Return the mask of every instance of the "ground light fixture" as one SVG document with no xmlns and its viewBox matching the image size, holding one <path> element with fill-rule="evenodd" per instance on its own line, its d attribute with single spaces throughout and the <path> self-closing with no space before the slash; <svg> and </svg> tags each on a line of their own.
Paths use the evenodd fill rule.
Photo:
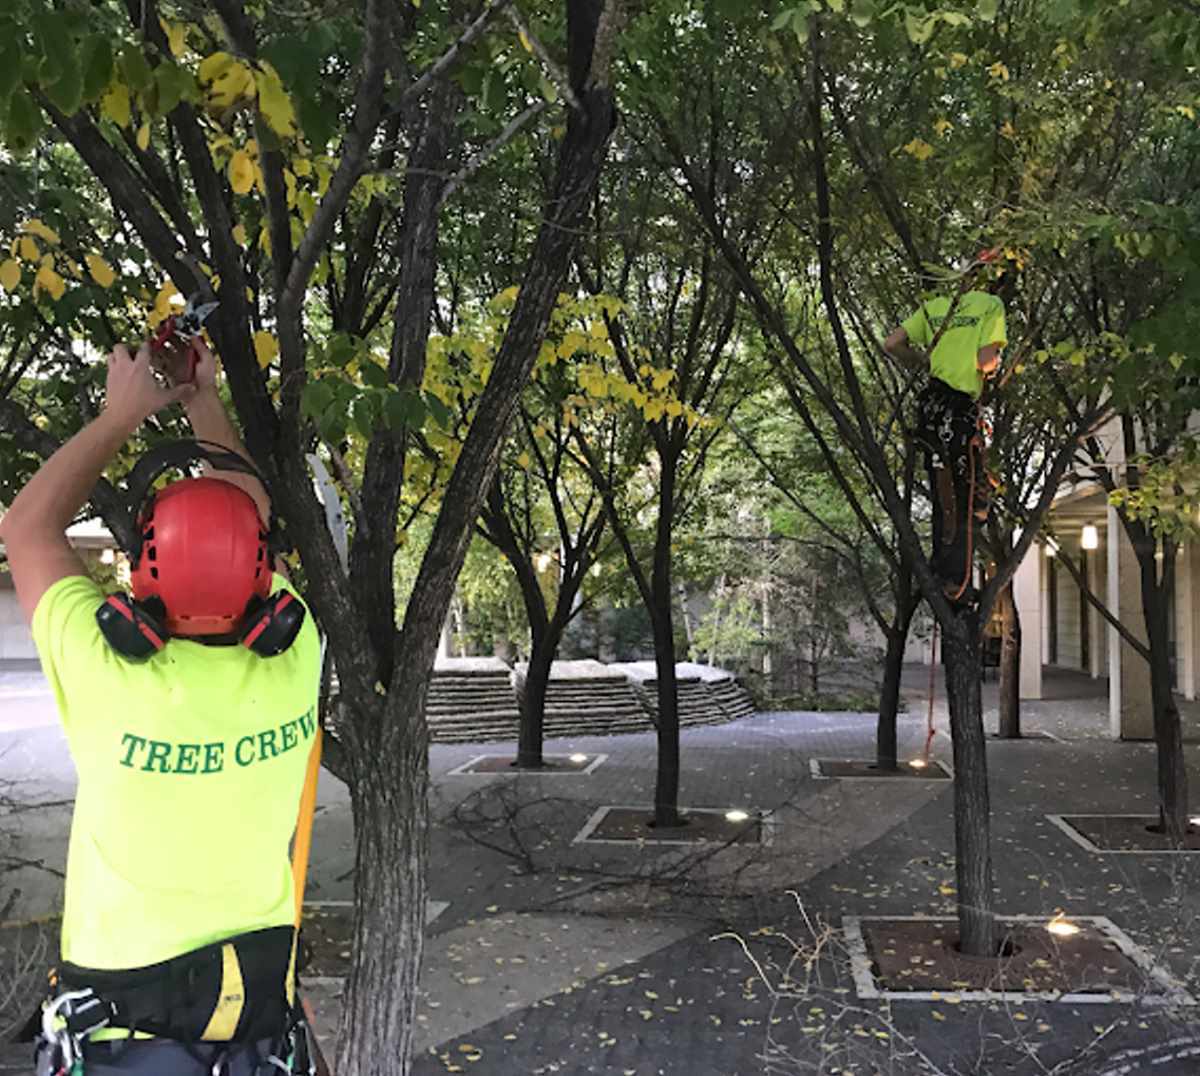
<svg viewBox="0 0 1200 1076">
<path fill-rule="evenodd" d="M 1087 524 L 1082 528 L 1081 537 L 1081 545 L 1083 549 L 1091 551 L 1099 548 L 1099 536 L 1097 527 L 1091 524 Z"/>
<path fill-rule="evenodd" d="M 928 764 L 923 758 L 916 758 L 911 760 L 908 764 L 911 768 L 918 769 L 924 769 Z"/>
<path fill-rule="evenodd" d="M 1069 937 L 1079 934 L 1081 930 L 1079 926 L 1066 920 L 1062 912 L 1059 912 L 1047 923 L 1046 928 L 1049 932 L 1059 937 Z"/>
<path fill-rule="evenodd" d="M 586 754 L 577 752 L 570 755 L 569 758 L 572 763 L 580 764 L 587 761 L 588 757 Z"/>
<path fill-rule="evenodd" d="M 739 809 L 734 809 L 726 812 L 724 817 L 728 822 L 737 823 L 744 822 L 748 820 L 750 816 L 746 811 Z"/>
</svg>

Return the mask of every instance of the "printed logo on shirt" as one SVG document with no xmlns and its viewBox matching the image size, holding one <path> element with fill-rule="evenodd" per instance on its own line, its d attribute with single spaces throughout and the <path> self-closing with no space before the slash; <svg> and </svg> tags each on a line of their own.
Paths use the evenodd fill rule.
<svg viewBox="0 0 1200 1076">
<path fill-rule="evenodd" d="M 311 708 L 297 719 L 228 741 L 221 740 L 204 743 L 161 741 L 126 732 L 121 736 L 120 766 L 151 773 L 174 774 L 209 774 L 222 772 L 228 767 L 246 768 L 257 763 L 269 761 L 296 748 L 299 744 L 312 738 L 316 727 L 314 710 Z"/>
</svg>

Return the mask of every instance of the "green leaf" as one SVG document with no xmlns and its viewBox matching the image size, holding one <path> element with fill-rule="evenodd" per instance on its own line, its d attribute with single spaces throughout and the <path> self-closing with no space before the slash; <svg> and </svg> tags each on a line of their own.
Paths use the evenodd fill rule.
<svg viewBox="0 0 1200 1076">
<path fill-rule="evenodd" d="M 876 7 L 875 0 L 852 0 L 850 13 L 853 21 L 858 28 L 866 28 L 876 16 Z"/>
<path fill-rule="evenodd" d="M 153 75 L 149 65 L 143 53 L 139 47 L 133 44 L 127 44 L 122 51 L 120 61 L 121 69 L 129 86 L 137 92 L 143 92 L 149 89 L 153 84 Z"/>
<path fill-rule="evenodd" d="M 998 10 L 998 0 L 978 0 L 976 12 L 979 18 L 985 22 L 993 22 L 997 16 Z"/>
<path fill-rule="evenodd" d="M 936 20 L 921 13 L 908 9 L 905 13 L 905 26 L 909 39 L 915 44 L 921 45 L 927 42 L 932 35 Z"/>
<path fill-rule="evenodd" d="M 28 92 L 22 87 L 15 92 L 10 101 L 6 126 L 6 133 L 9 146 L 17 153 L 24 153 L 34 148 L 43 125 L 42 113 Z"/>
<path fill-rule="evenodd" d="M 83 73 L 83 97 L 86 102 L 91 103 L 97 101 L 104 93 L 111 79 L 113 70 L 113 56 L 110 42 L 106 36 L 95 34 L 85 39 L 81 52 L 81 65 Z"/>
<path fill-rule="evenodd" d="M 22 71 L 20 50 L 17 41 L 9 41 L 0 52 L 0 105 L 7 102 L 8 98 L 14 93 L 19 84 Z"/>
<path fill-rule="evenodd" d="M 50 101 L 63 113 L 69 116 L 77 112 L 83 102 L 84 90 L 83 73 L 76 55 L 71 51 L 62 59 L 57 80 L 43 88 Z"/>
<path fill-rule="evenodd" d="M 353 425 L 364 438 L 369 440 L 372 436 L 379 417 L 379 406 L 377 396 L 373 393 L 368 393 L 359 397 L 354 403 L 352 409 L 352 419 Z"/>
<path fill-rule="evenodd" d="M 42 11 L 33 16 L 32 21 L 37 42 L 42 52 L 42 58 L 39 69 L 38 78 L 40 84 L 44 89 L 56 82 L 63 73 L 64 65 L 71 61 L 77 62 L 71 38 L 61 15 L 52 11 Z"/>
<path fill-rule="evenodd" d="M 372 388 L 385 388 L 390 381 L 386 370 L 376 362 L 369 360 L 360 363 L 360 372 L 364 384 Z"/>
<path fill-rule="evenodd" d="M 423 425 L 426 414 L 425 407 L 419 396 L 410 389 L 400 391 L 390 392 L 384 400 L 385 416 L 389 426 L 395 430 L 401 427 L 418 428 Z"/>
<path fill-rule="evenodd" d="M 337 131 L 339 119 L 337 104 L 333 102 L 308 96 L 299 98 L 297 111 L 300 124 L 306 138 L 314 150 L 318 152 L 323 151 Z"/>
<path fill-rule="evenodd" d="M 344 332 L 336 332 L 330 337 L 326 351 L 328 360 L 333 364 L 340 367 L 347 365 L 357 352 L 358 346 L 354 338 Z"/>
<path fill-rule="evenodd" d="M 790 24 L 795 13 L 795 9 L 785 9 L 776 16 L 772 21 L 770 29 L 774 31 L 782 31 Z"/>
<path fill-rule="evenodd" d="M 171 113 L 181 100 L 189 99 L 195 94 L 197 87 L 194 77 L 190 72 L 173 63 L 163 62 L 155 69 L 155 76 L 158 92 L 157 111 L 163 115 Z"/>
<path fill-rule="evenodd" d="M 793 14 L 792 23 L 792 28 L 799 43 L 802 45 L 806 43 L 809 37 L 809 24 L 807 12 L 801 9 L 797 9 Z"/>
<path fill-rule="evenodd" d="M 301 409 L 304 414 L 313 417 L 322 417 L 328 412 L 335 397 L 334 391 L 325 379 L 307 383 L 303 391 L 301 399 Z"/>
<path fill-rule="evenodd" d="M 430 392 L 424 392 L 422 396 L 426 409 L 438 426 L 445 430 L 451 430 L 453 423 L 454 415 L 450 408 L 438 397 Z"/>
</svg>

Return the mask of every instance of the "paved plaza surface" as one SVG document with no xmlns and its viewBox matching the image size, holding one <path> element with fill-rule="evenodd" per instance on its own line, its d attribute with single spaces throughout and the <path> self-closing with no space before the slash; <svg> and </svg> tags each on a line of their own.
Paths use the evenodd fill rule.
<svg viewBox="0 0 1200 1076">
<path fill-rule="evenodd" d="M 449 775 L 478 754 L 512 753 L 513 744 L 437 745 L 432 750 L 431 914 L 420 1002 L 417 1072 L 744 1075 L 755 1073 L 1019 1074 L 1183 1076 L 1200 1072 L 1200 1015 L 1183 1005 L 858 1000 L 838 930 L 844 915 L 954 915 L 953 796 L 949 782 L 815 780 L 808 764 L 813 757 L 871 757 L 874 715 L 839 713 L 762 713 L 727 725 L 689 729 L 682 734 L 682 805 L 760 810 L 771 817 L 771 844 L 718 850 L 572 842 L 600 805 L 649 805 L 654 781 L 654 736 L 643 734 L 548 741 L 548 752 L 607 755 L 590 774 Z M 998 911 L 1010 914 L 1105 915 L 1199 995 L 1197 857 L 1188 855 L 1102 856 L 1087 852 L 1046 819 L 1046 814 L 1154 812 L 1154 748 L 1110 741 L 1103 684 L 1056 670 L 1047 674 L 1047 699 L 1023 704 L 1026 729 L 1051 732 L 1062 741 L 992 742 L 989 751 Z M 3 850 L 14 864 L 0 885 L 9 920 L 51 914 L 59 902 L 74 773 L 43 682 L 32 669 L 0 671 L 0 778 L 19 802 L 50 804 L 8 816 L 16 835 Z M 321 788 L 308 900 L 349 901 L 353 890 L 353 844 L 347 791 L 326 773 Z M 918 756 L 925 735 L 927 670 L 914 666 L 905 673 L 908 710 L 900 719 L 901 757 Z M 326 980 L 311 987 L 325 1037 L 337 1019 L 339 983 Z M 1185 703 L 1185 735 L 1192 786 L 1198 789 L 1200 710 Z M 987 723 L 994 726 L 995 682 L 985 685 Z M 933 753 L 949 762 L 952 744 L 939 734 Z M 935 703 L 935 725 L 946 729 L 945 706 Z"/>
</svg>

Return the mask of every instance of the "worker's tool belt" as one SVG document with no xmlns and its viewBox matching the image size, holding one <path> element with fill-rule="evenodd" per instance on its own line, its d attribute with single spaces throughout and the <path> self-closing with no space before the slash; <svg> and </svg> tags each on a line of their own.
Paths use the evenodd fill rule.
<svg viewBox="0 0 1200 1076">
<path fill-rule="evenodd" d="M 294 1021 L 293 990 L 295 931 L 288 925 L 239 935 L 153 965 L 117 971 L 85 968 L 64 962 L 57 970 L 55 994 L 79 992 L 94 995 L 95 1004 L 75 1005 L 79 1020 L 92 1025 L 71 1030 L 85 1035 L 105 1025 L 184 1042 L 244 1042 L 277 1037 Z"/>
</svg>

